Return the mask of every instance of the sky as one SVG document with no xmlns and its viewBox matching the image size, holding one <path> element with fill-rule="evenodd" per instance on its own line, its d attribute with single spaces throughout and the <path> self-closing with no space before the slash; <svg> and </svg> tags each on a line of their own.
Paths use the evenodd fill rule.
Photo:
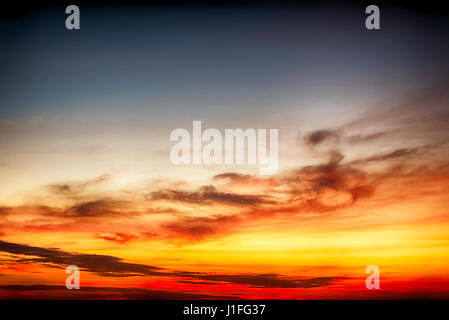
<svg viewBox="0 0 449 320">
<path fill-rule="evenodd" d="M 381 30 L 366 30 L 364 7 L 356 5 L 305 5 L 254 6 L 81 6 L 81 30 L 66 30 L 64 7 L 49 8 L 0 19 L 0 298 L 30 299 L 356 299 L 449 298 L 449 166 L 449 102 L 448 19 L 444 16 L 424 14 L 398 6 L 381 7 Z M 170 160 L 170 132 L 178 127 L 191 131 L 193 120 L 201 120 L 204 128 L 262 128 L 279 130 L 279 171 L 272 176 L 260 176 L 258 165 L 174 165 Z M 380 267 L 381 290 L 365 289 L 365 268 L 371 264 Z M 77 265 L 81 271 L 81 290 L 65 289 L 66 266 Z"/>
</svg>

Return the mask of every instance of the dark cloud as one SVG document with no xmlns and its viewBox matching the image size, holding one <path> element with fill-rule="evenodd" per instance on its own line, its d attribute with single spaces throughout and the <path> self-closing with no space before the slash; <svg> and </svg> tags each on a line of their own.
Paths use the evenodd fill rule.
<svg viewBox="0 0 449 320">
<path fill-rule="evenodd" d="M 246 174 L 242 174 L 230 172 L 220 174 L 216 175 L 212 178 L 215 180 L 225 180 L 234 185 L 240 185 L 244 186 L 246 185 L 253 186 L 275 186 L 279 184 L 276 178 L 261 178 L 254 175 Z"/>
<path fill-rule="evenodd" d="M 242 285 L 249 285 L 254 287 L 267 288 L 310 288 L 328 286 L 337 278 L 331 277 L 321 277 L 305 279 L 298 279 L 283 277 L 276 274 L 252 274 L 230 275 L 221 275 L 207 274 L 205 275 L 199 275 L 195 277 L 199 279 L 211 281 L 216 281 Z"/>
<path fill-rule="evenodd" d="M 178 283 L 186 284 L 201 285 L 219 285 L 220 283 L 220 282 L 202 281 L 184 280 L 179 280 Z"/>
<path fill-rule="evenodd" d="M 109 174 L 105 174 L 90 180 L 84 181 L 69 182 L 56 184 L 51 184 L 47 186 L 48 190 L 56 194 L 67 196 L 76 196 L 84 191 L 88 188 L 93 186 L 97 186 L 102 183 L 110 180 L 111 176 Z"/>
<path fill-rule="evenodd" d="M 129 213 L 129 209 L 130 203 L 126 201 L 115 200 L 111 199 L 102 199 L 93 201 L 85 202 L 75 205 L 65 210 L 64 215 L 71 217 L 91 217 L 110 216 L 123 215 Z"/>
<path fill-rule="evenodd" d="M 12 209 L 8 207 L 0 207 L 0 217 L 4 217 L 11 213 Z"/>
<path fill-rule="evenodd" d="M 195 239 L 200 240 L 205 236 L 211 235 L 228 231 L 229 227 L 236 224 L 240 221 L 239 217 L 235 216 L 214 216 L 210 217 L 202 217 L 184 218 L 175 222 L 170 223 L 163 225 L 166 229 L 173 233 Z"/>
<path fill-rule="evenodd" d="M 310 191 L 319 192 L 325 188 L 329 188 L 337 190 L 341 190 L 357 186 L 364 181 L 366 174 L 362 171 L 348 166 L 342 165 L 343 155 L 336 151 L 331 153 L 328 163 L 319 165 L 314 165 L 306 166 L 291 172 L 286 179 L 291 186 L 303 185 L 302 191 L 310 193 Z"/>
<path fill-rule="evenodd" d="M 104 276 L 121 276 L 144 275 L 159 275 L 161 268 L 146 265 L 129 263 L 124 262 L 119 258 L 113 256 L 92 254 L 69 253 L 58 249 L 49 249 L 0 241 L 0 251 L 18 255 L 34 256 L 31 258 L 21 259 L 21 263 L 32 263 L 51 264 L 59 266 L 77 265 L 80 269 L 95 273 Z"/>
<path fill-rule="evenodd" d="M 42 299 L 46 300 L 51 299 L 108 299 L 106 300 L 115 299 L 148 300 L 187 300 L 210 299 L 228 299 L 232 296 L 215 295 L 211 295 L 186 291 L 153 290 L 140 288 L 106 287 L 99 287 L 81 286 L 80 290 L 67 290 L 64 284 L 60 286 L 52 285 L 0 285 L 0 298 L 5 299 Z"/>
<path fill-rule="evenodd" d="M 335 140 L 338 140 L 339 136 L 339 132 L 335 130 L 325 129 L 321 130 L 317 130 L 307 134 L 304 138 L 305 143 L 309 145 L 314 146 L 319 144 L 331 138 Z"/>
<path fill-rule="evenodd" d="M 124 244 L 128 243 L 130 241 L 134 240 L 138 238 L 138 236 L 128 234 L 119 232 L 114 233 L 116 234 L 110 235 L 98 235 L 97 238 L 105 240 L 119 243 Z"/>
<path fill-rule="evenodd" d="M 273 203 L 273 201 L 269 200 L 267 196 L 257 195 L 246 195 L 233 193 L 219 192 L 214 186 L 203 186 L 196 191 L 166 190 L 153 192 L 148 196 L 152 200 L 165 200 L 176 201 L 194 204 L 210 205 L 216 203 L 229 205 L 250 206 Z"/>
<path fill-rule="evenodd" d="M 165 208 L 161 207 L 153 207 L 137 210 L 132 209 L 137 206 L 135 201 L 128 201 L 111 198 L 106 198 L 89 201 L 81 201 L 65 208 L 54 207 L 39 205 L 16 206 L 6 207 L 0 207 L 0 218 L 10 215 L 14 216 L 21 215 L 33 216 L 35 217 L 42 216 L 34 221 L 34 226 L 26 223 L 21 226 L 24 227 L 39 230 L 52 230 L 59 227 L 70 227 L 75 222 L 95 220 L 98 221 L 104 218 L 119 218 L 124 216 L 133 217 L 148 214 L 180 214 L 184 212 L 170 207 Z M 56 218 L 49 223 L 48 218 Z"/>
<path fill-rule="evenodd" d="M 242 174 L 230 172 L 226 172 L 228 173 L 224 173 L 216 175 L 212 178 L 219 180 L 221 179 L 238 180 L 243 180 L 252 179 L 253 177 L 252 175 L 246 174 Z"/>
<path fill-rule="evenodd" d="M 183 218 L 162 226 L 167 230 L 175 235 L 201 241 L 206 237 L 229 233 L 239 225 L 252 222 L 256 219 L 262 219 L 278 215 L 290 216 L 303 213 L 319 213 L 336 211 L 353 205 L 360 200 L 370 198 L 374 193 L 377 181 L 362 170 L 343 163 L 344 155 L 337 150 L 331 150 L 329 154 L 329 159 L 327 163 L 316 165 L 305 166 L 298 169 L 292 170 L 277 178 L 277 184 L 284 189 L 281 193 L 284 197 L 283 201 L 274 202 L 268 204 L 263 202 L 253 206 L 245 206 L 245 210 L 235 214 L 216 216 Z M 226 173 L 213 177 L 217 179 L 229 179 L 234 180 L 251 179 L 251 176 L 230 173 Z"/>
<path fill-rule="evenodd" d="M 111 199 L 107 198 L 108 199 L 102 199 L 91 201 L 80 202 L 65 209 L 40 205 L 34 205 L 10 207 L 0 207 L 0 216 L 24 214 L 29 215 L 40 215 L 48 217 L 69 218 L 90 218 L 108 216 L 121 216 L 127 214 L 138 214 L 137 212 L 131 211 L 132 203 L 127 201 Z"/>
<path fill-rule="evenodd" d="M 362 170 L 343 163 L 344 155 L 337 150 L 331 150 L 329 154 L 329 159 L 327 163 L 302 167 L 288 172 L 281 176 L 276 178 L 276 184 L 283 188 L 281 194 L 285 196 L 282 202 L 266 201 L 250 206 L 244 206 L 245 210 L 235 214 L 203 217 L 195 217 L 181 218 L 173 222 L 163 225 L 165 229 L 177 236 L 198 240 L 202 240 L 206 237 L 229 233 L 238 226 L 247 222 L 279 215 L 293 215 L 303 213 L 319 213 L 335 211 L 351 206 L 363 199 L 370 198 L 374 193 L 377 181 Z M 181 198 L 185 201 L 197 203 L 211 197 L 203 197 L 195 193 L 167 194 L 160 198 L 173 200 Z M 252 179 L 252 176 L 228 172 L 214 177 L 214 179 L 223 179 L 237 181 Z M 219 193 L 214 187 L 213 192 Z"/>
</svg>

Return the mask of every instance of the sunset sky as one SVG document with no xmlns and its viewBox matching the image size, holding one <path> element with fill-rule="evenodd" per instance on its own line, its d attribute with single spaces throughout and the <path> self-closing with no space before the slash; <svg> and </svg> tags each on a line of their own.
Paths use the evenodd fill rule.
<svg viewBox="0 0 449 320">
<path fill-rule="evenodd" d="M 48 8 L 17 17 L 2 18 L 0 28 L 0 298 L 85 299 L 353 299 L 449 298 L 449 40 L 449 21 L 443 16 L 428 16 L 396 6 L 382 9 L 381 31 L 366 30 L 364 6 L 300 5 L 296 6 L 81 7 L 81 30 L 66 30 L 64 8 Z M 191 131 L 193 120 L 201 120 L 204 128 L 279 129 L 279 172 L 270 176 L 259 176 L 259 165 L 174 165 L 170 160 L 170 132 L 178 127 Z M 65 267 L 76 264 L 81 270 L 81 290 L 67 290 Z M 365 268 L 371 264 L 380 267 L 380 290 L 365 289 Z"/>
</svg>

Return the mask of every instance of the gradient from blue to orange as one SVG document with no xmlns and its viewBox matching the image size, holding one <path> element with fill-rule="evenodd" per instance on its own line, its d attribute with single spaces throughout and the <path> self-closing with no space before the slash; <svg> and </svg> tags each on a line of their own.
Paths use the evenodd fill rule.
<svg viewBox="0 0 449 320">
<path fill-rule="evenodd" d="M 303 6 L 81 7 L 81 30 L 69 31 L 64 28 L 64 8 L 42 10 L 25 17 L 1 21 L 0 128 L 0 298 L 260 298 L 295 299 L 396 298 L 448 298 L 448 183 L 448 24 L 443 17 L 431 19 L 399 8 L 382 9 L 382 30 L 369 32 L 364 25 L 364 8 L 352 6 Z M 191 130 L 192 120 L 201 120 L 205 128 L 279 128 L 279 173 L 269 177 L 257 176 L 258 165 L 174 166 L 169 159 L 171 130 L 180 127 Z M 76 293 L 65 290 L 65 266 L 77 263 L 82 270 L 82 289 Z M 382 277 L 381 291 L 365 290 L 365 267 L 378 264 Z"/>
</svg>

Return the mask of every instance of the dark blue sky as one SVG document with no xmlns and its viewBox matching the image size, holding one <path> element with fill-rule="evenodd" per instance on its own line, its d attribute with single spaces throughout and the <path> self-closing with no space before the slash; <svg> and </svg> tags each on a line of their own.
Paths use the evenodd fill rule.
<svg viewBox="0 0 449 320">
<path fill-rule="evenodd" d="M 316 100 L 344 95 L 366 95 L 367 99 L 381 100 L 397 93 L 407 93 L 431 85 L 448 74 L 448 22 L 443 19 L 432 19 L 398 8 L 381 8 L 381 31 L 367 31 L 364 25 L 365 14 L 363 6 L 307 6 L 124 7 L 97 7 L 81 6 L 81 30 L 66 31 L 64 8 L 44 10 L 16 20 L 6 20 L 1 22 L 0 103 L 2 119 L 70 112 L 93 112 L 123 115 L 123 111 L 138 116 L 140 111 L 150 112 L 154 118 L 191 114 L 205 117 L 250 111 L 255 108 L 268 109 L 286 97 L 304 97 L 306 107 Z"/>
</svg>

